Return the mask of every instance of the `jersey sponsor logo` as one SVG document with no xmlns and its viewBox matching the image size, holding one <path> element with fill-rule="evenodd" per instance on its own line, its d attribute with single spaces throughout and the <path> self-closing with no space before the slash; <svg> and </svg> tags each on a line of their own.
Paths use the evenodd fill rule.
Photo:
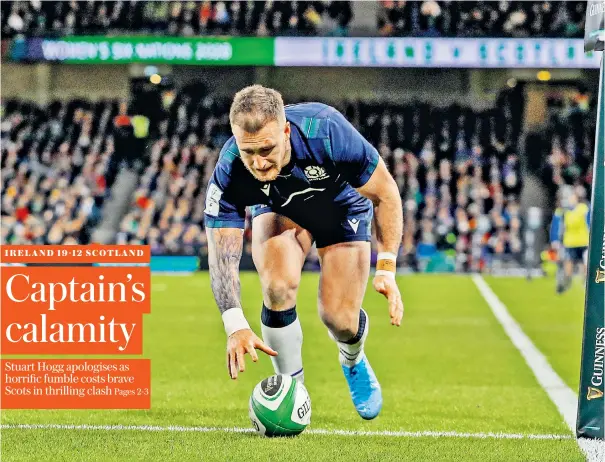
<svg viewBox="0 0 605 462">
<path fill-rule="evenodd" d="M 350 220 L 347 220 L 349 224 L 355 233 L 357 233 L 360 221 L 358 219 L 354 218 Z"/>
<path fill-rule="evenodd" d="M 266 195 L 269 196 L 270 192 L 270 184 L 266 184 L 261 187 L 261 191 Z"/>
<path fill-rule="evenodd" d="M 204 213 L 211 216 L 218 216 L 220 208 L 220 202 L 223 192 L 214 184 L 210 184 L 207 192 L 205 208 Z"/>
<path fill-rule="evenodd" d="M 596 271 L 595 283 L 601 283 L 605 282 L 605 271 L 599 268 Z"/>
<path fill-rule="evenodd" d="M 300 191 L 295 192 L 291 194 L 290 195 L 284 204 L 282 204 L 282 208 L 289 204 L 294 197 L 298 195 L 304 194 L 308 192 L 314 191 L 318 191 L 320 192 L 325 191 L 325 188 L 307 188 L 307 189 Z"/>
<path fill-rule="evenodd" d="M 319 166 L 308 166 L 304 169 L 304 173 L 308 180 L 312 181 L 321 180 L 325 179 L 329 177 L 324 168 Z"/>
</svg>

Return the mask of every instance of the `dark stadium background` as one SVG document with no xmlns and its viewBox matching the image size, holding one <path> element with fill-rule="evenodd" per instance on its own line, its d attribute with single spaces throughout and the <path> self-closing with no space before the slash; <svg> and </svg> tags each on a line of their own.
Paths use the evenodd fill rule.
<svg viewBox="0 0 605 462">
<path fill-rule="evenodd" d="M 249 66 L 229 67 L 137 63 L 92 65 L 34 61 L 25 50 L 36 40 L 74 36 L 184 37 L 217 36 L 480 38 L 519 39 L 525 38 L 582 39 L 585 2 L 282 2 L 106 2 L 4 2 L 2 6 L 2 208 L 1 243 L 15 244 L 67 244 L 96 242 L 147 243 L 155 256 L 200 256 L 199 266 L 206 267 L 206 242 L 202 216 L 205 188 L 223 142 L 230 136 L 227 113 L 233 93 L 247 84 L 260 83 L 279 89 L 288 103 L 316 100 L 337 106 L 378 149 L 398 183 L 404 204 L 405 228 L 399 261 L 400 271 L 510 271 L 521 268 L 539 269 L 548 247 L 546 230 L 561 191 L 573 187 L 585 201 L 590 190 L 598 77 L 597 69 L 500 68 L 288 67 Z M 139 114 L 150 119 L 148 136 L 138 139 L 129 121 L 119 117 Z M 188 261 L 154 259 L 158 269 L 190 269 Z M 243 267 L 252 268 L 248 227 Z M 529 209 L 539 210 L 540 223 L 529 223 Z M 314 251 L 306 264 L 310 270 L 319 267 Z"/>
</svg>

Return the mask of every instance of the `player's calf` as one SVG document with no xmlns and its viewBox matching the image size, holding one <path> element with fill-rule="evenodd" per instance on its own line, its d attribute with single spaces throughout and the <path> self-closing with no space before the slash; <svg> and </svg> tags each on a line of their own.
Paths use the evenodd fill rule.
<svg viewBox="0 0 605 462">
<path fill-rule="evenodd" d="M 347 309 L 343 307 L 330 309 L 323 304 L 321 304 L 320 315 L 322 321 L 329 331 L 331 336 L 337 341 L 348 342 L 356 336 L 359 330 L 360 320 L 361 313 L 354 309 Z"/>
<path fill-rule="evenodd" d="M 363 347 L 369 331 L 369 321 L 365 311 L 361 309 L 357 318 L 356 327 L 354 330 L 329 330 L 331 336 L 337 343 L 339 350 L 339 358 L 341 365 L 350 367 L 358 363 L 363 358 Z"/>
</svg>

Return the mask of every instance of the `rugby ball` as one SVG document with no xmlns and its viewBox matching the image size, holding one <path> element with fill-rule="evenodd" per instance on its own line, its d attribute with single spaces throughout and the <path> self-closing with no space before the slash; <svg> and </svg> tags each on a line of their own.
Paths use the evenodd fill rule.
<svg viewBox="0 0 605 462">
<path fill-rule="evenodd" d="M 311 411 L 311 402 L 308 392 L 303 384 L 288 375 L 274 375 L 263 380 L 255 386 L 249 401 L 249 416 L 253 426 L 258 434 L 269 437 L 286 436 L 295 436 L 303 432 L 310 423 Z"/>
</svg>

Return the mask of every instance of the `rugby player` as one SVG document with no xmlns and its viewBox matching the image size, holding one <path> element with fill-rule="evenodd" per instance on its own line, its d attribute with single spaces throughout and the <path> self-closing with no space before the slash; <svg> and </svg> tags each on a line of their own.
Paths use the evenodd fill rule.
<svg viewBox="0 0 605 462">
<path fill-rule="evenodd" d="M 371 222 L 375 220 L 379 255 L 372 286 L 387 298 L 391 324 L 399 327 L 403 314 L 403 304 L 395 280 L 396 258 L 401 240 L 403 223 L 401 200 L 397 186 L 375 148 L 334 108 L 321 103 L 308 103 L 284 106 L 280 92 L 254 84 L 235 94 L 230 111 L 230 124 L 234 136 L 224 144 L 207 190 L 204 213 L 208 240 L 210 277 L 214 297 L 221 313 L 227 336 L 227 360 L 230 377 L 234 379 L 245 370 L 244 355 L 249 352 L 253 361 L 259 360 L 255 348 L 270 355 L 276 373 L 289 375 L 304 381 L 301 350 L 303 335 L 296 311 L 296 297 L 305 258 L 315 241 L 321 265 L 318 299 L 319 315 L 339 349 L 339 359 L 357 412 L 365 419 L 374 419 L 382 408 L 381 388 L 363 349 L 369 330 L 369 316 L 361 307 L 370 271 Z M 263 300 L 261 320 L 262 340 L 251 330 L 243 312 L 240 299 L 239 265 L 243 244 L 243 232 L 246 206 L 251 206 L 252 222 L 252 255 L 262 284 Z"/>
</svg>

